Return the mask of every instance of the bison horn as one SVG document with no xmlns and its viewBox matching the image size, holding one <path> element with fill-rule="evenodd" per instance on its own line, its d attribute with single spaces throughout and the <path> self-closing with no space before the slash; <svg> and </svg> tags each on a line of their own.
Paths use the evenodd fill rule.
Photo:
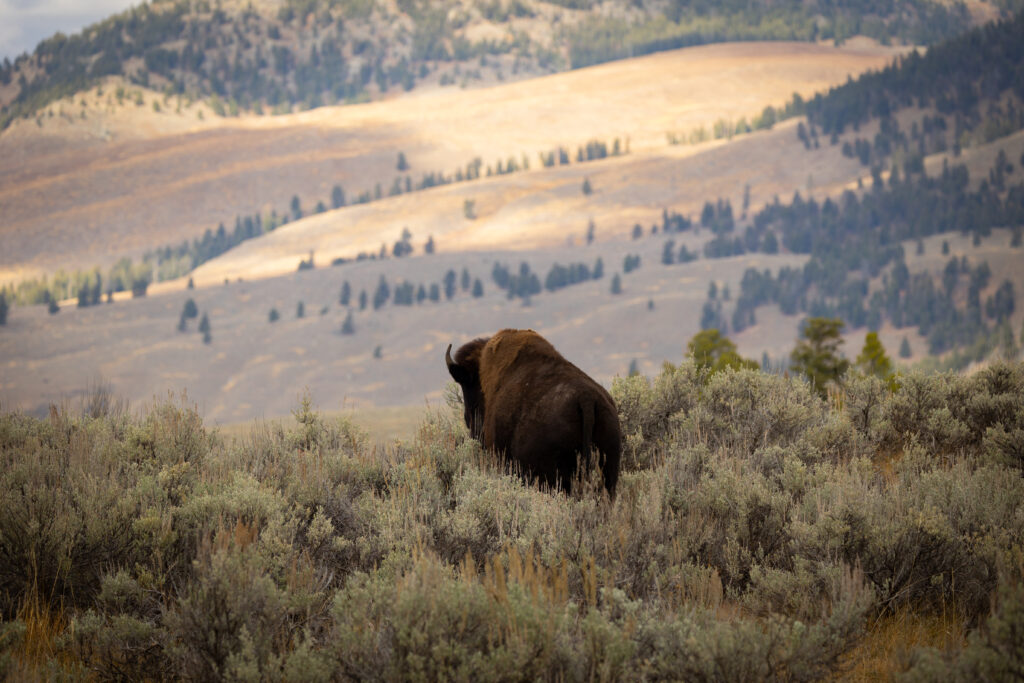
<svg viewBox="0 0 1024 683">
<path fill-rule="evenodd" d="M 447 366 L 450 372 L 452 372 L 454 368 L 458 367 L 456 363 L 452 359 L 450 353 L 452 346 L 453 345 L 449 344 L 446 351 L 445 358 Z"/>
</svg>

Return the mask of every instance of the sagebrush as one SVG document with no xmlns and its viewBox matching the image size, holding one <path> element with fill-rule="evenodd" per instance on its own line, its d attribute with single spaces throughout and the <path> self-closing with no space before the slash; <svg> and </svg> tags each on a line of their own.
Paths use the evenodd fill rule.
<svg viewBox="0 0 1024 683">
<path fill-rule="evenodd" d="M 42 420 L 10 412 L 0 416 L 0 674 L 75 678 L 303 680 L 501 680 L 554 679 L 815 680 L 844 671 L 849 653 L 876 618 L 908 608 L 920 614 L 956 612 L 970 633 L 962 650 L 917 650 L 905 659 L 905 676 L 929 680 L 952 670 L 965 679 L 1021 672 L 1019 636 L 1024 630 L 1022 586 L 1024 365 L 998 364 L 970 376 L 900 376 L 897 389 L 872 377 L 847 376 L 844 391 L 823 401 L 805 382 L 746 369 L 708 374 L 687 361 L 650 380 L 636 375 L 614 383 L 625 438 L 624 469 L 614 501 L 594 482 L 583 482 L 572 497 L 525 483 L 469 440 L 458 410 L 427 413 L 413 442 L 375 447 L 349 420 L 325 420 L 304 400 L 291 427 L 256 425 L 246 437 L 228 441 L 182 402 L 167 401 L 136 417 L 121 411 L 78 414 L 56 410 Z"/>
</svg>

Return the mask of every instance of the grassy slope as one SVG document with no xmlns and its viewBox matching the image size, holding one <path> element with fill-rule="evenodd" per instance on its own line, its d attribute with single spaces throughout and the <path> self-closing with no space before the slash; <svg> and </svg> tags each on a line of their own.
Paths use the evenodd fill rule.
<svg viewBox="0 0 1024 683">
<path fill-rule="evenodd" d="M 159 116 L 152 111 L 150 95 L 142 108 L 128 101 L 115 115 L 94 104 L 86 120 L 61 118 L 60 111 L 77 112 L 81 104 L 54 105 L 55 117 L 18 123 L 0 137 L 0 208 L 4 213 L 0 278 L 59 267 L 85 267 L 195 236 L 235 216 L 273 208 L 283 211 L 296 193 L 308 211 L 319 200 L 327 200 L 336 182 L 352 197 L 379 182 L 386 192 L 396 176 L 395 161 L 400 150 L 408 156 L 414 181 L 430 170 L 450 173 L 479 155 L 486 164 L 526 153 L 533 168 L 538 166 L 537 153 L 561 144 L 573 150 L 590 139 L 629 138 L 635 156 L 650 149 L 666 150 L 666 132 L 685 132 L 723 117 L 753 116 L 767 104 L 782 104 L 795 90 L 806 95 L 866 69 L 884 64 L 897 50 L 854 44 L 840 49 L 807 44 L 752 44 L 710 46 L 678 51 L 487 89 L 464 91 L 453 88 L 416 93 L 390 101 L 340 108 L 325 108 L 291 116 L 199 121 L 194 108 L 176 114 L 173 100 Z M 105 144 L 88 141 L 105 130 L 113 137 Z M 729 185 L 714 194 L 740 191 Z M 194 132 L 181 132 L 182 125 L 197 126 Z M 527 182 L 546 182 L 532 174 Z M 170 134 L 158 133 L 165 121 Z"/>
<path fill-rule="evenodd" d="M 709 280 L 729 285 L 735 297 L 743 270 L 799 264 L 802 257 L 752 255 L 667 268 L 660 265 L 662 238 L 629 241 L 625 236 L 635 221 L 647 226 L 659 221 L 662 205 L 696 214 L 703 201 L 723 194 L 739 207 L 744 183 L 751 182 L 753 209 L 777 193 L 784 197 L 811 184 L 816 195 L 837 193 L 865 171 L 828 144 L 815 153 L 805 152 L 788 123 L 774 130 L 698 147 L 640 147 L 626 157 L 445 187 L 308 218 L 250 242 L 201 268 L 195 275 L 200 289 L 186 293 L 181 282 L 154 286 L 149 298 L 83 310 L 67 307 L 53 318 L 40 307 L 15 310 L 0 341 L 6 364 L 0 396 L 5 405 L 41 411 L 51 401 L 74 398 L 101 377 L 136 405 L 186 386 L 207 417 L 224 424 L 287 414 L 305 386 L 324 410 L 367 410 L 385 406 L 421 406 L 424 400 L 438 400 L 447 377 L 440 362 L 445 346 L 507 326 L 537 328 L 603 383 L 624 372 L 634 357 L 644 372 L 655 372 L 663 360 L 681 358 L 686 340 L 696 332 Z M 477 302 L 461 292 L 454 302 L 408 308 L 389 306 L 377 314 L 356 312 L 356 336 L 338 335 L 345 313 L 336 302 L 343 279 L 372 295 L 380 276 L 429 285 L 463 266 L 484 282 L 487 295 Z M 605 279 L 537 297 L 529 308 L 506 300 L 489 279 L 495 258 L 514 268 L 527 259 L 542 279 L 552 262 L 593 262 L 600 255 L 605 262 Z M 908 263 L 939 271 L 948 259 L 941 256 L 941 241 L 948 238 L 955 253 L 989 261 L 994 273 L 988 294 L 1008 276 L 1024 291 L 1017 251 L 1004 249 L 1010 236 L 999 231 L 976 250 L 958 236 L 931 238 L 921 259 L 907 244 Z M 331 257 L 396 238 L 402 225 L 410 226 L 417 251 L 413 258 L 294 273 L 298 260 L 314 248 L 321 266 Z M 796 336 L 796 320 L 765 307 L 758 312 L 758 324 L 735 337 L 741 352 L 753 358 L 786 356 Z M 211 318 L 214 342 L 203 346 L 199 334 L 173 332 L 184 300 L 191 295 Z M 991 146 L 968 149 L 963 156 L 977 182 L 1001 145 L 1016 159 L 1024 149 L 1024 137 L 1019 135 Z M 644 266 L 624 279 L 624 295 L 611 298 L 607 288 L 625 253 L 640 253 Z M 882 340 L 892 354 L 906 333 L 917 356 L 925 347 L 914 333 L 883 328 Z M 469 222 L 461 215 L 464 198 L 476 198 L 480 218 Z M 586 221 L 595 218 L 598 243 L 582 247 Z M 422 243 L 431 232 L 437 238 L 439 254 L 422 258 Z M 708 236 L 707 232 L 675 238 L 695 251 Z M 851 358 L 858 352 L 862 333 L 853 333 L 845 350 Z M 591 177 L 596 193 L 585 198 L 579 190 L 583 176 Z M 283 319 L 270 327 L 266 315 L 273 306 Z M 295 320 L 297 302 L 304 302 L 306 319 Z M 372 360 L 372 350 L 380 344 L 384 359 Z M 936 157 L 928 162 L 931 173 L 942 164 Z"/>
</svg>

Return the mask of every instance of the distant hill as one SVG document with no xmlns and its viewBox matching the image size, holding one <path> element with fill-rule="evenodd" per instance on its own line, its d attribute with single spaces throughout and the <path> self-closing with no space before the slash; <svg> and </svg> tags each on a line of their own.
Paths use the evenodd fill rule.
<svg viewBox="0 0 1024 683">
<path fill-rule="evenodd" d="M 733 0 L 711 3 L 697 1 L 591 0 L 462 0 L 456 3 L 425 0 L 399 0 L 395 4 L 366 0 L 266 0 L 260 3 L 154 0 L 93 25 L 72 36 L 58 34 L 40 43 L 34 51 L 0 66 L 0 129 L 19 116 L 30 116 L 52 100 L 81 91 L 105 76 L 122 75 L 139 85 L 168 93 L 210 99 L 214 111 L 227 116 L 242 110 L 285 112 L 341 102 L 374 99 L 422 86 L 469 86 L 522 78 L 685 46 L 736 40 L 843 40 L 858 33 L 886 42 L 929 44 L 958 33 L 976 20 L 998 15 L 1006 3 L 974 3 L 974 19 L 963 4 L 921 0 L 899 2 L 804 0 Z"/>
</svg>

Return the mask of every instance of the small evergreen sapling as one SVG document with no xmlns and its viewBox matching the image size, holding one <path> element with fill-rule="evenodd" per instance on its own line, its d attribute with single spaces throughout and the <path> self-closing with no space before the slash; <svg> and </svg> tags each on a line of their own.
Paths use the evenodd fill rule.
<svg viewBox="0 0 1024 683">
<path fill-rule="evenodd" d="M 622 290 L 620 273 L 616 273 L 612 278 L 610 290 L 611 294 L 616 295 L 621 294 Z"/>
<path fill-rule="evenodd" d="M 899 353 L 900 358 L 905 359 L 910 358 L 912 354 L 911 348 L 907 337 L 904 336 L 900 345 Z"/>
</svg>

